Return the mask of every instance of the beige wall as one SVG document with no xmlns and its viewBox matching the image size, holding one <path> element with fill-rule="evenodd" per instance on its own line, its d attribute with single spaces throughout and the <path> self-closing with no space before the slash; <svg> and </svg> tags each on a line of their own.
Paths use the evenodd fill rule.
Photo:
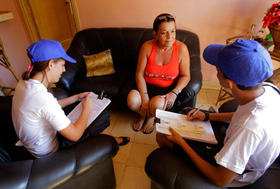
<svg viewBox="0 0 280 189">
<path fill-rule="evenodd" d="M 237 35 L 244 34 L 249 31 L 252 23 L 256 24 L 259 30 L 265 10 L 275 1 L 271 0 L 186 0 L 102 0 L 77 0 L 78 7 L 81 21 L 82 28 L 99 27 L 152 27 L 153 19 L 159 14 L 165 12 L 170 13 L 176 17 L 177 27 L 190 30 L 198 34 L 200 41 L 202 51 L 208 44 L 215 43 L 225 43 L 225 39 Z M 211 66 L 205 64 L 204 60 L 202 60 L 202 69 L 204 81 L 212 81 L 216 82 L 215 69 Z"/>
<path fill-rule="evenodd" d="M 12 11 L 14 18 L 10 20 L 0 23 L 0 36 L 4 45 L 5 50 L 8 57 L 17 74 L 20 76 L 23 71 L 27 69 L 29 63 L 26 54 L 26 50 L 25 50 L 30 43 L 30 41 L 25 28 L 23 21 L 22 16 L 17 3 L 16 0 L 0 0 L 0 11 Z M 11 73 L 1 66 L 0 69 L 0 80 L 4 85 L 11 86 L 15 86 L 16 82 L 14 78 Z"/>
<path fill-rule="evenodd" d="M 271 0 L 213 0 L 209 1 L 201 0 L 143 0 L 139 1 L 133 0 L 76 0 L 78 7 L 82 29 L 92 27 L 151 27 L 154 19 L 158 14 L 165 12 L 173 14 L 176 18 L 178 28 L 191 30 L 199 35 L 202 51 L 208 44 L 215 43 L 224 43 L 226 38 L 237 35 L 246 33 L 250 28 L 251 23 L 257 24 L 257 28 L 260 28 L 262 18 L 265 10 L 275 1 Z M 11 62 L 14 67 L 19 76 L 25 71 L 29 63 L 27 58 L 25 49 L 31 42 L 24 26 L 23 19 L 18 5 L 17 0 L 0 0 L 0 11 L 12 11 L 15 19 L 0 23 L 0 36 L 5 46 L 6 51 Z M 202 68 L 204 81 L 216 82 L 215 71 L 211 66 L 205 64 L 202 59 Z M 11 74 L 0 66 L 0 81 L 7 85 L 15 85 L 16 82 Z"/>
</svg>

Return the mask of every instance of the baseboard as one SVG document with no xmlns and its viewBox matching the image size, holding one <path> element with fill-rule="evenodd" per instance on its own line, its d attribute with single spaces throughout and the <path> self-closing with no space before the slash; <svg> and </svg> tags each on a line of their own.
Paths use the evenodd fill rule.
<svg viewBox="0 0 280 189">
<path fill-rule="evenodd" d="M 220 90 L 220 85 L 218 81 L 217 82 L 213 81 L 203 81 L 202 84 L 202 89 L 207 89 L 216 90 Z"/>
</svg>

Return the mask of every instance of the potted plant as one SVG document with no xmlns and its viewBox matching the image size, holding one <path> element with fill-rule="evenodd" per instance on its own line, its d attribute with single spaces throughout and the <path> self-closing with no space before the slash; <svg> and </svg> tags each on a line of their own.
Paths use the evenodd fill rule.
<svg viewBox="0 0 280 189">
<path fill-rule="evenodd" d="M 274 43 L 274 47 L 273 52 L 270 53 L 275 56 L 280 57 L 280 2 L 277 3 L 275 3 L 267 10 L 263 19 L 263 28 L 268 27 L 270 31 Z"/>
</svg>

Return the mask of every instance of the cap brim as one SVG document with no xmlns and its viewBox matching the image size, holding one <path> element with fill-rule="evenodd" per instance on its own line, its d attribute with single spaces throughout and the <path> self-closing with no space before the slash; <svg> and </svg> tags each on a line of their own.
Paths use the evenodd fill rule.
<svg viewBox="0 0 280 189">
<path fill-rule="evenodd" d="M 218 60 L 218 55 L 225 46 L 226 45 L 217 44 L 213 44 L 208 46 L 207 46 L 204 51 L 203 53 L 203 57 L 208 63 L 213 65 L 219 67 Z"/>
<path fill-rule="evenodd" d="M 77 63 L 77 61 L 69 56 L 68 55 L 64 55 L 66 56 L 62 57 L 63 59 L 69 62 L 73 63 Z"/>
</svg>

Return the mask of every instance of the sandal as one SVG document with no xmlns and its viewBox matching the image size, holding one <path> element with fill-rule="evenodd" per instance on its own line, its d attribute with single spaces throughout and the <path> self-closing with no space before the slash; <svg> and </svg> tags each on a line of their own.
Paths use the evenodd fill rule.
<svg viewBox="0 0 280 189">
<path fill-rule="evenodd" d="M 151 134 L 153 132 L 154 128 L 154 118 L 148 118 L 146 121 L 146 122 L 143 129 L 143 133 L 146 134 Z M 147 131 L 148 130 L 150 131 Z"/>
<path fill-rule="evenodd" d="M 152 133 L 154 129 L 154 125 L 152 124 L 148 125 L 146 125 L 143 130 L 143 134 L 151 134 Z M 144 131 L 147 129 L 148 129 L 148 131 L 151 127 L 152 129 L 148 132 Z"/>
<path fill-rule="evenodd" d="M 118 138 L 122 138 L 122 142 L 117 145 L 122 146 L 123 146 L 129 143 L 130 142 L 130 138 L 128 137 L 127 137 L 122 136 Z"/>
</svg>

